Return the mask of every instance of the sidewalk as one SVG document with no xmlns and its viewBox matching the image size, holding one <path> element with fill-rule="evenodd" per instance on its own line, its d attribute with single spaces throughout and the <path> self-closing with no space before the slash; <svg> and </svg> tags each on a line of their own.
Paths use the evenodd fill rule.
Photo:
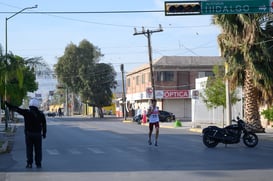
<svg viewBox="0 0 273 181">
<path fill-rule="evenodd" d="M 188 121 L 180 121 L 180 123 L 178 124 L 174 121 L 172 122 L 160 122 L 160 127 L 162 128 L 179 129 L 188 130 L 193 132 L 197 132 L 201 133 L 202 131 L 202 129 L 200 128 L 193 128 L 192 126 L 192 122 Z M 129 123 L 133 123 L 137 124 L 137 123 L 131 120 L 127 120 L 122 122 Z M 150 125 L 148 124 L 150 123 L 141 123 L 141 125 L 146 126 Z"/>
<path fill-rule="evenodd" d="M 5 130 L 5 125 L 1 123 L 0 124 L 0 154 L 3 153 L 7 152 L 10 144 L 12 142 L 15 130 L 16 127 L 14 125 L 10 125 L 10 129 L 7 133 Z"/>
<path fill-rule="evenodd" d="M 2 153 L 6 151 L 7 150 L 8 142 L 5 137 L 7 136 L 5 136 L 6 134 L 5 129 L 5 125 L 1 123 L 0 124 L 0 153 Z"/>
<path fill-rule="evenodd" d="M 212 124 L 205 124 L 199 127 L 193 127 L 193 123 L 190 121 L 181 121 L 181 127 L 178 126 L 177 127 L 175 122 L 160 122 L 160 127 L 163 128 L 178 129 L 187 130 L 193 132 L 199 133 L 202 134 L 203 127 L 204 128 L 208 126 L 212 126 Z M 273 140 L 273 128 L 271 127 L 269 127 L 265 129 L 265 133 L 257 133 L 258 136 L 260 136 L 268 138 Z M 122 122 L 134 123 L 136 123 L 131 120 L 127 120 Z M 143 124 L 143 123 L 140 125 L 147 126 L 148 126 L 148 123 Z"/>
</svg>

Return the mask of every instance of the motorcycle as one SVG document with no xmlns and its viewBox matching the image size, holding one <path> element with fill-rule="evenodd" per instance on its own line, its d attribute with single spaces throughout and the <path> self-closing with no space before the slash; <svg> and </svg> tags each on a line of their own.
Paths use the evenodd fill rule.
<svg viewBox="0 0 273 181">
<path fill-rule="evenodd" d="M 248 147 L 255 147 L 258 143 L 258 136 L 253 132 L 247 130 L 246 128 L 246 124 L 243 120 L 238 117 L 237 116 L 237 120 L 233 120 L 231 121 L 236 123 L 232 124 L 223 128 L 220 128 L 216 126 L 207 126 L 209 127 L 203 129 L 202 131 L 203 135 L 203 144 L 209 148 L 213 148 L 215 147 L 219 144 L 217 143 L 222 143 L 226 145 L 229 144 L 235 144 L 240 142 L 241 138 L 243 139 L 243 143 Z M 243 135 L 243 136 L 240 135 L 244 134 Z"/>
</svg>

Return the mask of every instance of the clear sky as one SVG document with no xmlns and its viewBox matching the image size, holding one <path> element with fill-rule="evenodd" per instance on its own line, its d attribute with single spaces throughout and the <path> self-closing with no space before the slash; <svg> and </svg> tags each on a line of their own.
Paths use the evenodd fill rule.
<svg viewBox="0 0 273 181">
<path fill-rule="evenodd" d="M 148 57 L 147 38 L 143 35 L 133 36 L 135 26 L 139 32 L 142 27 L 150 30 L 157 29 L 160 23 L 165 31 L 158 33 L 153 33 L 151 39 L 152 43 L 153 59 L 163 56 L 215 56 L 219 55 L 219 51 L 217 41 L 217 36 L 220 32 L 219 28 L 212 24 L 212 16 L 197 15 L 195 16 L 165 16 L 164 12 L 159 13 L 125 13 L 105 14 L 19 14 L 8 20 L 8 51 L 23 57 L 32 57 L 41 56 L 50 65 L 57 64 L 57 58 L 63 55 L 65 47 L 70 43 L 78 44 L 81 40 L 86 39 L 99 48 L 104 55 L 101 62 L 112 64 L 117 72 L 120 72 L 120 64 L 124 63 L 125 72 L 130 72 L 136 67 L 142 64 L 148 63 Z M 38 8 L 24 11 L 27 12 L 41 12 L 86 11 L 90 12 L 97 11 L 134 11 L 157 10 L 164 10 L 164 0 L 106 0 L 102 1 L 96 0 L 79 0 L 75 1 L 69 0 L 0 0 L 0 43 L 5 50 L 5 18 L 13 15 L 1 12 L 17 12 L 26 7 L 30 7 L 37 4 Z"/>
</svg>

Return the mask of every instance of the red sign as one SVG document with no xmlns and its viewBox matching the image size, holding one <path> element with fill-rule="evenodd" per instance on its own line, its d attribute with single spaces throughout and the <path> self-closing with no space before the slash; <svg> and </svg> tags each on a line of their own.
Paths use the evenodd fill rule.
<svg viewBox="0 0 273 181">
<path fill-rule="evenodd" d="M 190 91 L 188 90 L 164 90 L 164 94 L 163 98 L 167 98 L 165 99 L 172 98 L 177 98 L 175 99 L 184 98 L 190 98 Z"/>
<path fill-rule="evenodd" d="M 153 93 L 153 89 L 149 87 L 150 88 L 146 88 L 146 93 L 148 94 L 152 94 Z"/>
</svg>

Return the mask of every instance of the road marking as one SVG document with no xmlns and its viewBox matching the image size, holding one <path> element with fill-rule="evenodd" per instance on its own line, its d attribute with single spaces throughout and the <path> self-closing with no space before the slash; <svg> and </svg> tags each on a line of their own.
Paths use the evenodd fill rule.
<svg viewBox="0 0 273 181">
<path fill-rule="evenodd" d="M 87 148 L 87 149 L 92 152 L 96 154 L 103 154 L 104 152 L 96 148 L 90 147 Z"/>
<path fill-rule="evenodd" d="M 143 152 L 141 153 L 145 152 L 145 150 L 137 147 L 130 147 L 129 149 L 139 152 Z"/>
<path fill-rule="evenodd" d="M 78 155 L 82 153 L 76 149 L 68 149 L 68 150 L 71 154 Z"/>
<path fill-rule="evenodd" d="M 53 149 L 46 149 L 47 153 L 50 155 L 58 155 L 61 154 L 57 151 L 59 150 Z"/>
<path fill-rule="evenodd" d="M 119 148 L 113 148 L 114 151 L 118 153 L 124 153 L 125 151 Z"/>
</svg>

